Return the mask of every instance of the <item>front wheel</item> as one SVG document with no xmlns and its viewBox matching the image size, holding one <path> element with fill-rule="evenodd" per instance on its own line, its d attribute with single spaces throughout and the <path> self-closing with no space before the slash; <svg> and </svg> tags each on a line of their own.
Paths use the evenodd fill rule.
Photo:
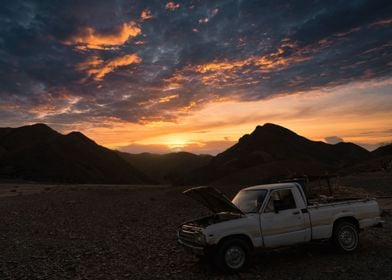
<svg viewBox="0 0 392 280">
<path fill-rule="evenodd" d="M 224 241 L 217 249 L 215 257 L 215 263 L 220 270 L 230 273 L 238 272 L 243 270 L 247 267 L 249 260 L 249 256 L 250 250 L 249 246 L 246 241 L 238 238 L 231 238 Z"/>
<path fill-rule="evenodd" d="M 359 236 L 357 227 L 351 222 L 343 221 L 336 224 L 333 231 L 333 240 L 334 244 L 339 251 L 344 252 L 350 252 L 354 251 L 357 247 L 359 242 Z"/>
</svg>

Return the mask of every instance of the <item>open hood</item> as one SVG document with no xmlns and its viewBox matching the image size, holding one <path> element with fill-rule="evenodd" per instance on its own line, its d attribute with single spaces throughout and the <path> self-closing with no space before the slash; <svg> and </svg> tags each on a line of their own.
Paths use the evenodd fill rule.
<svg viewBox="0 0 392 280">
<path fill-rule="evenodd" d="M 186 195 L 196 200 L 201 203 L 213 212 L 216 213 L 224 212 L 228 212 L 240 214 L 244 213 L 238 208 L 223 194 L 215 188 L 203 186 L 204 187 L 198 187 L 189 189 L 183 192 Z"/>
</svg>

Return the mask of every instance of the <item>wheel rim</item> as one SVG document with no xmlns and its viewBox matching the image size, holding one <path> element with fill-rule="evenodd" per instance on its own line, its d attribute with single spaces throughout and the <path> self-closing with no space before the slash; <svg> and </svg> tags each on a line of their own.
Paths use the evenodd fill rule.
<svg viewBox="0 0 392 280">
<path fill-rule="evenodd" d="M 341 228 L 338 235 L 338 239 L 339 243 L 343 249 L 348 250 L 352 250 L 356 248 L 358 239 L 356 230 L 351 226 L 345 226 Z"/>
<path fill-rule="evenodd" d="M 227 249 L 225 253 L 225 261 L 228 267 L 232 269 L 237 269 L 241 268 L 244 265 L 245 261 L 245 252 L 241 247 L 237 246 L 232 246 Z"/>
</svg>

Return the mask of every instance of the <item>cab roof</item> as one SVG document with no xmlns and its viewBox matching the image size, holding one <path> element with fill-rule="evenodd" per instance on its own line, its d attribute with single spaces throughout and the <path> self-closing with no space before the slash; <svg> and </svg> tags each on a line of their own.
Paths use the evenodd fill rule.
<svg viewBox="0 0 392 280">
<path fill-rule="evenodd" d="M 268 190 L 282 188 L 293 187 L 298 186 L 298 184 L 294 182 L 285 182 L 287 183 L 283 183 L 267 184 L 259 185 L 248 187 L 241 190 L 243 190 L 247 191 L 248 190 Z"/>
</svg>

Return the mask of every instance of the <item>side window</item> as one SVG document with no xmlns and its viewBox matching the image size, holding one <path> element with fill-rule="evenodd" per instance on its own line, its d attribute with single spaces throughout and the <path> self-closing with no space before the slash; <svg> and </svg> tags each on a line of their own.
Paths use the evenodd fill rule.
<svg viewBox="0 0 392 280">
<path fill-rule="evenodd" d="M 267 213 L 274 212 L 273 199 L 273 197 L 271 196 L 268 203 L 265 208 L 264 211 L 264 213 Z"/>
<path fill-rule="evenodd" d="M 271 195 L 270 199 L 264 211 L 266 213 L 270 212 L 274 212 L 276 210 L 281 211 L 291 209 L 295 209 L 296 207 L 295 201 L 291 190 L 290 189 L 286 189 L 284 190 L 274 191 Z M 276 206 L 279 209 L 275 209 Z"/>
</svg>

